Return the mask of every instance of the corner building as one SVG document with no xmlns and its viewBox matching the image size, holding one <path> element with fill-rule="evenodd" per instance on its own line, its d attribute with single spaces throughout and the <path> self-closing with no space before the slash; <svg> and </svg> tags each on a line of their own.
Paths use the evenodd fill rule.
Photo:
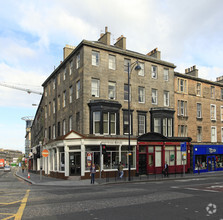
<svg viewBox="0 0 223 220">
<path fill-rule="evenodd" d="M 43 166 L 43 169 L 46 174 L 57 177 L 66 177 L 74 175 L 78 176 L 83 179 L 89 177 L 89 172 L 91 163 L 95 163 L 97 167 L 102 168 L 104 174 L 111 176 L 115 175 L 119 163 L 121 160 L 125 167 L 124 171 L 128 171 L 128 165 L 130 162 L 132 174 L 136 171 L 136 155 L 137 137 L 150 131 L 160 133 L 167 137 L 172 137 L 174 133 L 174 71 L 175 65 L 160 59 L 161 53 L 156 49 L 145 55 L 132 51 L 126 49 L 126 38 L 121 36 L 114 45 L 110 44 L 110 34 L 106 27 L 104 35 L 103 33 L 98 41 L 90 41 L 84 40 L 76 47 L 66 46 L 64 49 L 64 59 L 61 63 L 46 80 L 43 84 L 44 90 L 43 100 L 44 110 L 44 135 L 43 148 L 49 150 L 49 157 L 42 160 L 37 159 L 37 167 Z M 130 126 L 128 126 L 128 63 L 131 67 L 130 86 Z M 103 157 L 100 165 L 100 144 L 106 145 L 107 152 Z M 131 137 L 131 154 L 130 161 L 128 161 L 128 134 L 129 130 Z M 137 60 L 141 68 L 138 73 L 134 68 Z"/>
</svg>

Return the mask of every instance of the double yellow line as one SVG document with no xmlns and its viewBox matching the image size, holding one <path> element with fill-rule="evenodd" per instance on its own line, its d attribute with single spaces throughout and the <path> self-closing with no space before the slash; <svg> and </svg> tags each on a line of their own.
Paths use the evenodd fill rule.
<svg viewBox="0 0 223 220">
<path fill-rule="evenodd" d="M 12 218 L 15 217 L 15 220 L 21 220 L 22 218 L 23 213 L 26 206 L 26 205 L 28 198 L 30 190 L 27 190 L 25 195 L 23 199 L 21 200 L 9 203 L 0 203 L 0 205 L 8 205 L 17 203 L 21 202 L 21 204 L 16 214 L 10 213 L 0 213 L 2 215 L 9 215 L 9 216 L 1 220 L 7 220 Z"/>
</svg>

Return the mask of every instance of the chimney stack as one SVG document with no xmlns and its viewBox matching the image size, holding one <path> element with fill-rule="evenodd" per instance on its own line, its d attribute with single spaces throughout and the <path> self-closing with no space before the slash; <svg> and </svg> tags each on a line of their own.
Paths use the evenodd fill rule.
<svg viewBox="0 0 223 220">
<path fill-rule="evenodd" d="M 110 37 L 111 33 L 107 31 L 109 30 L 107 29 L 109 28 L 105 27 L 105 33 L 100 35 L 100 38 L 97 40 L 100 42 L 107 45 L 110 45 Z"/>
<path fill-rule="evenodd" d="M 218 77 L 216 78 L 216 82 L 221 83 L 223 83 L 223 76 Z"/>
<path fill-rule="evenodd" d="M 155 50 L 150 51 L 147 55 L 155 58 L 160 60 L 161 58 L 161 52 L 157 50 L 159 49 L 157 48 L 153 49 Z"/>
<path fill-rule="evenodd" d="M 126 36 L 125 38 L 122 34 L 117 40 L 115 44 L 113 45 L 120 48 L 126 50 Z"/>
<path fill-rule="evenodd" d="M 65 47 L 63 49 L 63 60 L 65 60 L 76 47 L 74 46 L 69 45 L 65 45 Z"/>
<path fill-rule="evenodd" d="M 189 68 L 185 69 L 185 74 L 196 77 L 197 79 L 198 77 L 198 69 L 196 69 L 196 65 L 193 66 Z"/>
</svg>

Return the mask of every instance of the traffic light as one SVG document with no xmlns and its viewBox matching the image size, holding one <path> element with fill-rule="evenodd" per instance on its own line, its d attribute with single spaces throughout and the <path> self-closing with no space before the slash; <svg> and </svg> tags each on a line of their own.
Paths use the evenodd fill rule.
<svg viewBox="0 0 223 220">
<path fill-rule="evenodd" d="M 40 158 L 40 146 L 37 146 L 36 151 L 36 157 L 39 158 Z"/>
<path fill-rule="evenodd" d="M 105 156 L 106 152 L 106 145 L 102 145 L 102 154 L 104 154 Z"/>
</svg>

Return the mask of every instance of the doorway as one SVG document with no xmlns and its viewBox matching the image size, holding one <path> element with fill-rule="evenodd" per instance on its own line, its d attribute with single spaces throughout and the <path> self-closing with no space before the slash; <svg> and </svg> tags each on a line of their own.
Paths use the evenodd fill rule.
<svg viewBox="0 0 223 220">
<path fill-rule="evenodd" d="M 214 156 L 207 156 L 207 165 L 208 171 L 215 171 L 216 169 L 216 157 Z"/>
<path fill-rule="evenodd" d="M 147 174 L 147 167 L 146 154 L 139 154 L 139 174 L 142 175 L 143 174 Z"/>
<path fill-rule="evenodd" d="M 70 176 L 81 175 L 81 153 L 71 152 L 69 154 L 69 174 Z"/>
</svg>

